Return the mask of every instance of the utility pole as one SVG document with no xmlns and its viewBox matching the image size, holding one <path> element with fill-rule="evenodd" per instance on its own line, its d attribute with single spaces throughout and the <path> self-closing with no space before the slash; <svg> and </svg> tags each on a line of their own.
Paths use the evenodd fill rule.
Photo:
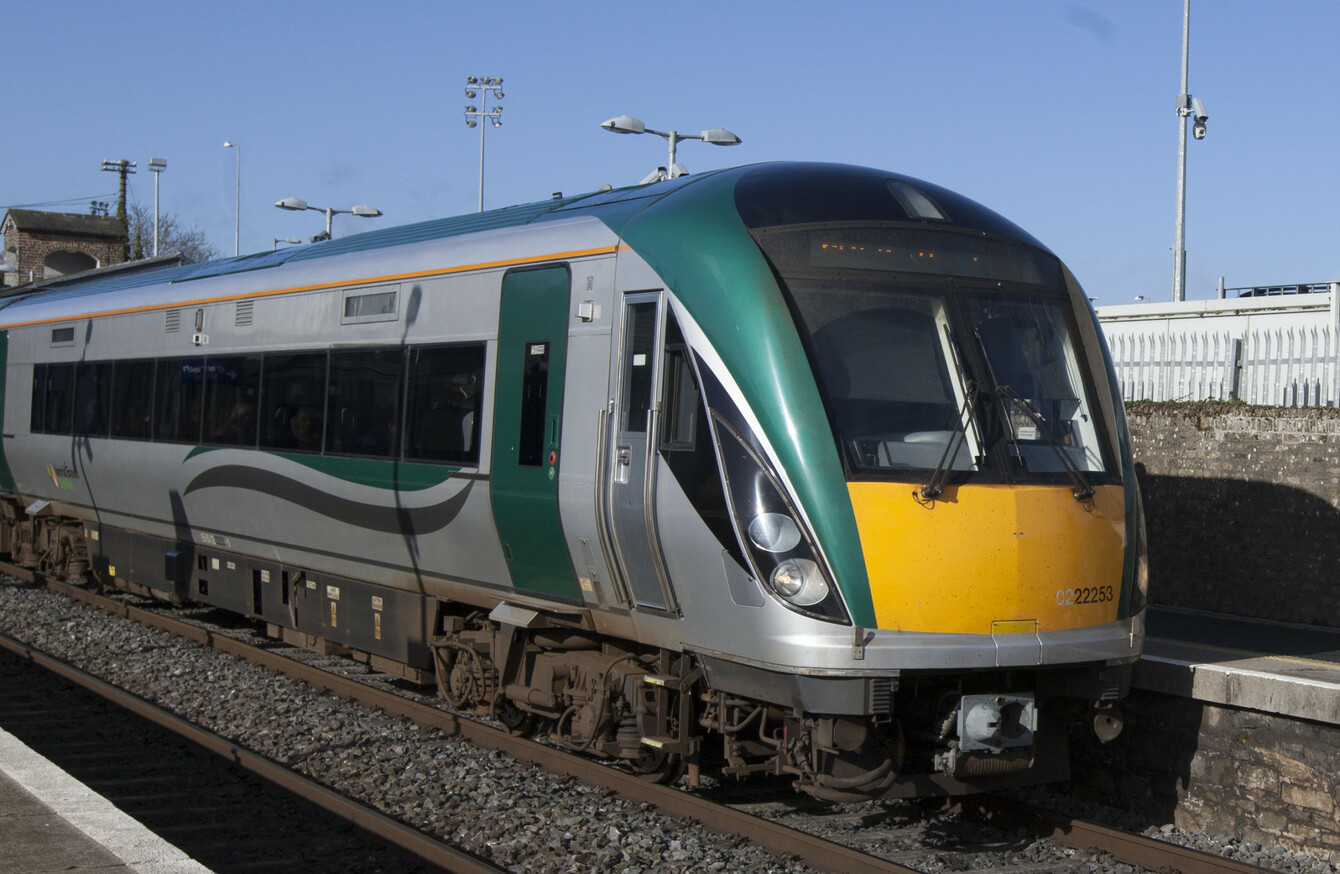
<svg viewBox="0 0 1340 874">
<path fill-rule="evenodd" d="M 120 177 L 116 216 L 127 230 L 127 235 L 123 253 L 123 260 L 128 261 L 130 257 L 130 249 L 126 206 L 127 184 L 127 175 L 136 173 L 136 163 L 125 159 L 115 160 L 109 160 L 102 161 L 102 171 L 117 172 Z"/>
<path fill-rule="evenodd" d="M 1205 137 L 1208 114 L 1203 102 L 1189 93 L 1188 80 L 1189 52 L 1190 0 L 1184 0 L 1181 89 L 1178 95 L 1176 112 L 1178 116 L 1179 136 L 1177 199 L 1172 298 L 1175 303 L 1185 300 L 1186 264 L 1185 239 L 1187 135 L 1187 118 L 1192 117 L 1194 138 L 1200 140 Z"/>
</svg>

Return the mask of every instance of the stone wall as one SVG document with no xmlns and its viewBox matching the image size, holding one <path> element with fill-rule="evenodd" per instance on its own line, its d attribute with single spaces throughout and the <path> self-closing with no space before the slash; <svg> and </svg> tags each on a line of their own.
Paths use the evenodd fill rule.
<svg viewBox="0 0 1340 874">
<path fill-rule="evenodd" d="M 1333 776 L 1340 772 L 1340 728 L 1245 710 L 1216 706 L 1188 698 L 1136 690 L 1123 706 L 1127 723 L 1120 738 L 1107 745 L 1076 736 L 1070 789 L 1077 798 L 1099 804 L 1116 805 L 1147 818 L 1149 824 L 1173 823 L 1188 831 L 1232 835 L 1244 841 L 1306 854 L 1334 863 L 1340 862 L 1340 789 Z"/>
<path fill-rule="evenodd" d="M 107 267 L 125 262 L 125 240 L 91 238 L 87 239 L 72 238 L 68 235 L 39 232 L 26 233 L 18 252 L 17 272 L 24 283 L 31 274 L 35 282 L 46 278 L 46 258 L 56 252 L 80 252 L 94 259 L 94 267 Z"/>
<path fill-rule="evenodd" d="M 1153 603 L 1287 622 L 1340 627 L 1340 443 L 1340 408 L 1280 408 L 1216 402 L 1169 404 L 1139 402 L 1126 407 L 1147 521 L 1151 578 L 1150 598 Z"/>
</svg>

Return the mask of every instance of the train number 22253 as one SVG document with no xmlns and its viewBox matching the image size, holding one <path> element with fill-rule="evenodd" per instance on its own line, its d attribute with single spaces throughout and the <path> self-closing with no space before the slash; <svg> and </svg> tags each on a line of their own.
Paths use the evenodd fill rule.
<svg viewBox="0 0 1340 874">
<path fill-rule="evenodd" d="M 1059 606 L 1069 606 L 1107 602 L 1114 600 L 1114 588 L 1110 586 L 1100 586 L 1057 590 L 1056 601 Z"/>
</svg>

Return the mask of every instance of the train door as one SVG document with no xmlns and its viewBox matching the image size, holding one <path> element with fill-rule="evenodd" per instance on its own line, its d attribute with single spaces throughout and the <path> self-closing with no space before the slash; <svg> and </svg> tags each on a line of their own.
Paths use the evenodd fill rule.
<svg viewBox="0 0 1340 874">
<path fill-rule="evenodd" d="M 570 280 L 566 266 L 512 271 L 503 277 L 500 314 L 491 463 L 491 499 L 493 516 L 514 587 L 578 601 L 580 592 L 560 523 L 557 494 Z"/>
<path fill-rule="evenodd" d="M 655 455 L 659 391 L 661 299 L 660 292 L 626 294 L 623 303 L 623 328 L 616 403 L 611 429 L 614 451 L 609 454 L 607 513 L 614 543 L 615 556 L 635 606 L 645 610 L 674 612 L 676 608 L 656 533 L 655 506 L 656 470 Z"/>
</svg>

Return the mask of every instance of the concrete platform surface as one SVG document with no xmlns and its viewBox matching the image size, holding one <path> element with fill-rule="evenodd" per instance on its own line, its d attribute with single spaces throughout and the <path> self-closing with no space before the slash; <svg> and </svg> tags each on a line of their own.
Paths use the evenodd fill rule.
<svg viewBox="0 0 1340 874">
<path fill-rule="evenodd" d="M 1214 703 L 1340 726 L 1340 630 L 1291 625 L 1167 608 L 1150 608 L 1144 654 L 1134 673 L 1133 684 L 1138 688 Z"/>
<path fill-rule="evenodd" d="M 0 870 L 6 874 L 47 874 L 51 872 L 134 872 L 138 874 L 211 874 L 208 870 L 0 728 Z"/>
</svg>

